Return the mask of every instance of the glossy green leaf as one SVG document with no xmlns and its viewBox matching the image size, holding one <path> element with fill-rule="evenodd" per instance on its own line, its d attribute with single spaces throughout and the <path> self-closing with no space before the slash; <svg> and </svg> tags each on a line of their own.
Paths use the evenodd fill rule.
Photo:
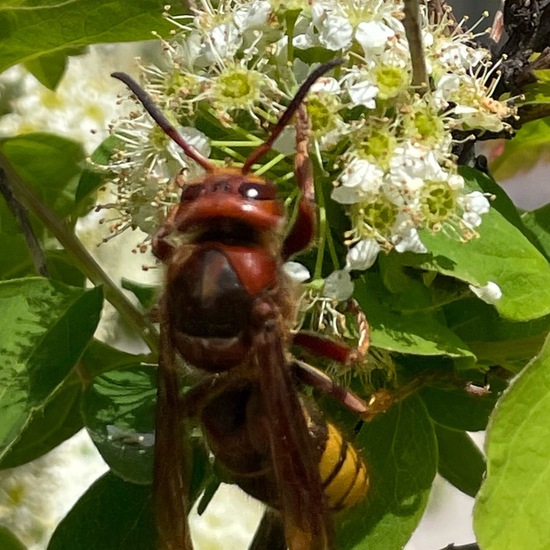
<svg viewBox="0 0 550 550">
<path fill-rule="evenodd" d="M 80 47 L 97 43 L 123 42 L 145 40 L 151 39 L 152 30 L 165 35 L 173 29 L 172 25 L 162 17 L 163 3 L 158 0 L 143 0 L 139 2 L 125 2 L 113 0 L 98 2 L 91 0 L 73 0 L 69 2 L 54 0 L 39 2 L 28 2 L 24 0 L 13 0 L 0 8 L 0 37 L 2 41 L 2 48 L 0 52 L 0 72 L 15 64 L 29 61 L 44 55 L 56 53 L 71 47 Z"/>
<path fill-rule="evenodd" d="M 468 495 L 475 497 L 481 485 L 485 471 L 485 463 L 483 455 L 467 433 L 463 431 L 454 430 L 435 424 L 435 432 L 437 437 L 439 458 L 438 467 L 438 472 L 458 489 Z"/>
<path fill-rule="evenodd" d="M 0 455 L 0 459 L 17 440 L 36 415 L 41 415 L 55 393 L 69 374 L 88 344 L 97 326 L 103 301 L 101 288 L 86 291 L 41 278 L 27 278 L 0 283 L 0 372 Z"/>
<path fill-rule="evenodd" d="M 527 238 L 497 210 L 492 209 L 483 216 L 483 221 L 479 229 L 479 238 L 463 243 L 441 232 L 433 234 L 425 230 L 421 232 L 421 239 L 432 255 L 430 259 L 411 258 L 413 263 L 425 269 L 432 270 L 451 276 L 476 286 L 482 286 L 491 281 L 497 284 L 502 292 L 502 298 L 495 303 L 495 307 L 501 316 L 518 321 L 525 321 L 550 314 L 550 266 L 547 260 Z M 468 179 L 470 188 L 476 188 L 476 182 L 472 179 Z M 473 176 L 475 171 L 470 171 L 469 178 Z"/>
<path fill-rule="evenodd" d="M 157 550 L 155 530 L 153 524 L 153 511 L 151 491 L 150 487 L 128 483 L 109 472 L 94 483 L 62 521 L 54 533 L 47 548 L 53 550 Z"/>
<path fill-rule="evenodd" d="M 475 298 L 456 301 L 445 308 L 445 313 L 449 327 L 462 339 L 475 354 L 479 364 L 488 366 L 498 365 L 512 372 L 518 372 L 539 352 L 550 329 L 550 316 L 523 322 L 514 322 L 501 318 L 493 307 Z"/>
<path fill-rule="evenodd" d="M 15 467 L 29 462 L 44 455 L 78 432 L 84 426 L 80 412 L 82 388 L 82 382 L 74 370 L 62 383 L 60 387 L 45 403 L 40 414 L 34 414 L 22 432 L 19 438 L 4 457 L 0 461 L 0 469 Z"/>
<path fill-rule="evenodd" d="M 68 55 L 79 54 L 84 53 L 84 49 L 80 48 L 58 51 L 27 60 L 24 64 L 25 68 L 34 75 L 38 81 L 50 90 L 54 90 L 63 76 L 66 68 Z"/>
<path fill-rule="evenodd" d="M 85 161 L 85 153 L 80 144 L 74 141 L 51 134 L 41 133 L 31 133 L 3 140 L 0 144 L 0 150 L 6 157 L 19 176 L 29 184 L 37 192 L 44 203 L 62 217 L 69 215 L 73 210 L 75 202 L 75 194 L 79 176 Z"/>
<path fill-rule="evenodd" d="M 538 209 L 530 212 L 524 213 L 521 217 L 524 225 L 532 238 L 536 243 L 541 251 L 545 254 L 546 258 L 550 260 L 550 203 Z"/>
<path fill-rule="evenodd" d="M 142 306 L 148 311 L 158 300 L 159 292 L 160 290 L 158 285 L 150 285 L 129 280 L 130 279 L 122 278 L 121 285 L 124 289 L 131 291 L 137 298 Z"/>
<path fill-rule="evenodd" d="M 533 71 L 537 81 L 524 87 L 523 92 L 524 97 L 520 99 L 519 103 L 520 105 L 533 104 L 550 103 L 550 70 L 546 69 L 547 70 L 537 70 Z"/>
<path fill-rule="evenodd" d="M 15 235 L 0 233 L 0 248 L 2 252 L 0 255 L 0 280 L 7 280 L 22 277 L 30 274 L 34 272 L 34 268 L 32 264 L 26 241 L 22 235 Z"/>
<path fill-rule="evenodd" d="M 489 378 L 489 392 L 483 395 L 475 395 L 463 388 L 441 384 L 427 386 L 421 390 L 419 394 L 428 410 L 430 417 L 437 423 L 445 427 L 457 430 L 476 431 L 485 430 L 489 416 L 493 410 L 497 401 L 506 387 L 506 382 L 499 379 Z"/>
<path fill-rule="evenodd" d="M 368 271 L 362 278 L 355 281 L 355 289 L 354 296 L 366 313 L 369 322 L 371 333 L 371 342 L 373 346 L 397 352 L 420 355 L 447 355 L 451 357 L 474 357 L 467 347 L 446 325 L 443 317 L 435 315 L 431 308 L 425 308 L 425 304 L 419 304 L 417 309 L 411 308 L 405 311 L 402 303 L 394 301 L 382 284 L 377 274 Z"/>
<path fill-rule="evenodd" d="M 547 550 L 550 537 L 550 523 L 547 518 L 550 505 L 550 470 L 548 466 L 550 453 L 550 392 L 550 337 L 538 356 L 518 377 L 500 401 L 491 419 L 486 438 L 487 476 L 478 496 L 474 511 L 474 527 L 480 546 L 485 550 L 516 550 L 523 547 L 532 550 Z"/>
<path fill-rule="evenodd" d="M 4 526 L 0 525 L 0 548 L 3 550 L 26 550 L 26 546 L 21 543 L 19 539 Z"/>
<path fill-rule="evenodd" d="M 357 447 L 362 450 L 369 469 L 371 485 L 367 499 L 337 519 L 337 549 L 342 550 L 354 549 L 359 550 L 401 550 L 416 527 L 424 511 L 436 471 L 437 457 L 437 446 L 432 423 L 421 400 L 415 396 L 393 406 L 389 411 L 363 426 L 356 440 Z"/>
<path fill-rule="evenodd" d="M 471 167 L 465 166 L 459 166 L 459 172 L 465 179 L 469 186 L 468 190 L 480 190 L 490 196 L 490 206 L 504 216 L 506 220 L 518 228 L 521 232 L 525 231 L 520 214 L 515 204 L 502 187 L 489 175 L 481 171 Z"/>
<path fill-rule="evenodd" d="M 96 191 L 105 181 L 106 177 L 105 173 L 93 168 L 88 165 L 85 168 L 81 176 L 76 193 L 76 201 L 79 203 Z M 91 156 L 91 160 L 94 165 L 104 165 L 108 164 L 114 151 L 120 146 L 120 140 L 114 136 L 109 136 L 94 151 Z"/>
<path fill-rule="evenodd" d="M 82 271 L 72 263 L 73 259 L 67 251 L 63 249 L 45 250 L 46 261 L 49 271 L 49 277 L 62 282 L 71 286 L 80 287 L 84 287 L 86 283 L 86 277 Z"/>
<path fill-rule="evenodd" d="M 546 117 L 538 120 L 534 120 L 523 125 L 516 133 L 513 140 L 505 140 L 503 152 L 494 159 L 491 164 L 491 169 L 493 174 L 497 180 L 502 180 L 510 178 L 519 172 L 528 170 L 537 164 L 550 156 L 550 117 Z"/>
<path fill-rule="evenodd" d="M 87 380 L 90 380 L 103 374 L 110 371 L 130 368 L 149 361 L 149 356 L 140 354 L 133 354 L 122 351 L 98 340 L 93 340 L 86 349 L 82 357 L 81 362 L 85 371 Z"/>
<path fill-rule="evenodd" d="M 0 233 L 0 250 L 2 250 L 2 254 L 0 254 L 0 280 L 5 280 L 36 275 L 37 271 L 31 259 L 26 240 L 22 235 L 8 235 Z M 45 256 L 50 278 L 60 281 L 71 286 L 84 287 L 86 279 L 84 275 L 72 262 L 70 257 L 66 251 L 61 249 L 54 249 L 52 250 L 44 250 Z"/>
<path fill-rule="evenodd" d="M 148 484 L 152 482 L 154 446 L 154 426 L 156 395 L 155 377 L 156 371 L 152 366 L 136 367 L 117 370 L 106 373 L 96 378 L 84 394 L 82 411 L 87 429 L 101 454 L 113 472 L 128 482 Z"/>
</svg>

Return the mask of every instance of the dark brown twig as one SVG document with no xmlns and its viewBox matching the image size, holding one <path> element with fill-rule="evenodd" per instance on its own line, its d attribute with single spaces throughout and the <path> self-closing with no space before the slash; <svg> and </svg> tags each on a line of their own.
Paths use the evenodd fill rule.
<svg viewBox="0 0 550 550">
<path fill-rule="evenodd" d="M 504 39 L 494 50 L 495 59 L 501 59 L 505 56 L 500 66 L 502 76 L 494 96 L 498 97 L 502 94 L 508 92 L 514 95 L 521 93 L 522 87 L 532 79 L 530 58 L 534 52 L 544 52 L 550 42 L 550 0 L 507 0 L 503 5 Z"/>
<path fill-rule="evenodd" d="M 14 194 L 4 170 L 0 166 L 0 192 L 3 196 L 9 209 L 14 216 L 20 227 L 27 244 L 33 263 L 38 274 L 45 277 L 49 277 L 49 272 L 44 253 L 32 227 L 26 208 L 22 205 Z"/>
</svg>

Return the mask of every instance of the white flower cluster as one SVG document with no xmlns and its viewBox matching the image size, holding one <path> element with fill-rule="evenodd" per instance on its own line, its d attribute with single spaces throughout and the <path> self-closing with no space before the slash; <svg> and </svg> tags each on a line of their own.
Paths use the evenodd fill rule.
<svg viewBox="0 0 550 550">
<path fill-rule="evenodd" d="M 145 87 L 177 127 L 184 127 L 183 134 L 204 154 L 210 153 L 207 141 L 192 127 L 201 128 L 208 134 L 220 160 L 229 156 L 242 161 L 238 148 L 256 145 L 265 120 L 273 123 L 296 88 L 319 60 L 344 56 L 343 66 L 315 84 L 306 101 L 316 151 L 333 184 L 332 199 L 346 206 L 352 224 L 344 239 L 350 247 L 345 270 L 369 268 L 380 250 L 426 252 L 417 230 L 447 228 L 464 241 L 472 237 L 490 203 L 480 192 L 466 193 L 452 153 L 452 130 L 500 131 L 507 128 L 506 119 L 514 115 L 512 106 L 490 97 L 499 79 L 487 51 L 473 46 L 472 33 L 463 33 L 448 13 L 437 24 L 431 23 L 426 6 L 421 7 L 421 29 L 428 79 L 425 91 L 411 87 L 412 63 L 403 23 L 403 2 L 396 0 L 221 0 L 215 8 L 208 0 L 203 0 L 190 16 L 167 16 L 177 27 L 172 40 L 164 43 L 166 67 L 143 67 Z M 166 186 L 178 169 L 197 170 L 142 112 L 120 121 L 115 131 L 123 143 L 111 166 L 117 174 L 125 223 L 150 232 L 159 221 L 159 205 L 167 208 L 177 195 L 173 189 L 166 193 Z"/>
</svg>

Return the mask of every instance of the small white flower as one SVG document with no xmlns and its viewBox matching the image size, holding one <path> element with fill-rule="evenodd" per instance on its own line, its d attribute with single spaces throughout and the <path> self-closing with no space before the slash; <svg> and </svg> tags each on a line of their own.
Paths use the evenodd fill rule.
<svg viewBox="0 0 550 550">
<path fill-rule="evenodd" d="M 260 28 L 268 24 L 269 16 L 271 13 L 271 6 L 269 2 L 265 0 L 258 1 L 254 1 L 248 4 L 245 4 L 234 12 L 233 17 L 236 26 L 243 32 L 249 30 Z"/>
<path fill-rule="evenodd" d="M 347 270 L 337 270 L 332 273 L 326 278 L 323 292 L 323 296 L 327 298 L 341 302 L 349 299 L 353 295 L 354 286 L 349 273 Z"/>
<path fill-rule="evenodd" d="M 296 283 L 300 283 L 304 282 L 310 278 L 310 274 L 307 268 L 303 265 L 298 262 L 291 261 L 283 263 L 283 269 L 286 274 L 292 281 Z"/>
<path fill-rule="evenodd" d="M 493 305 L 497 303 L 502 297 L 502 292 L 500 288 L 495 282 L 489 281 L 486 285 L 477 287 L 473 285 L 469 285 L 470 290 L 479 298 L 488 304 Z"/>
<path fill-rule="evenodd" d="M 308 33 L 300 34 L 294 36 L 292 42 L 293 46 L 298 49 L 307 49 L 312 47 L 316 45 L 316 40 L 314 36 Z"/>
<path fill-rule="evenodd" d="M 420 239 L 418 232 L 416 228 L 411 227 L 401 233 L 392 236 L 392 241 L 397 252 L 401 253 L 405 252 L 424 253 L 428 252 L 427 248 L 423 244 Z"/>
<path fill-rule="evenodd" d="M 373 239 L 363 239 L 354 245 L 348 252 L 346 258 L 346 269 L 363 271 L 371 267 L 374 263 L 381 249 L 381 248 L 377 241 Z"/>
<path fill-rule="evenodd" d="M 435 103 L 439 109 L 446 109 L 449 104 L 449 98 L 453 96 L 458 90 L 460 86 L 460 79 L 458 74 L 444 74 L 436 84 L 436 87 L 433 93 L 433 96 Z"/>
<path fill-rule="evenodd" d="M 371 82 L 364 80 L 364 81 L 353 83 L 347 90 L 353 105 L 362 105 L 367 108 L 372 109 L 376 107 L 376 103 L 375 99 L 379 92 L 379 88 Z"/>
<path fill-rule="evenodd" d="M 335 78 L 329 77 L 321 77 L 312 85 L 310 89 L 310 93 L 319 93 L 317 92 L 326 93 L 330 93 L 339 94 L 341 90 L 340 84 Z"/>
<path fill-rule="evenodd" d="M 384 172 L 381 168 L 365 159 L 354 158 L 344 171 L 340 178 L 340 186 L 336 188 L 332 191 L 331 198 L 341 204 L 353 204 L 367 199 L 371 196 L 378 193 L 383 183 Z"/>
<path fill-rule="evenodd" d="M 242 35 L 235 25 L 231 23 L 224 23 L 213 28 L 208 34 L 208 40 L 203 45 L 201 53 L 205 56 L 207 60 L 214 63 L 218 62 L 222 59 L 233 57 L 242 44 Z"/>
<path fill-rule="evenodd" d="M 368 22 L 361 22 L 357 27 L 355 35 L 355 38 L 362 48 L 366 55 L 378 55 L 383 52 L 389 39 L 395 36 L 395 32 L 389 27 L 383 23 L 378 21 L 370 21 Z"/>
<path fill-rule="evenodd" d="M 462 190 L 464 187 L 464 178 L 458 174 L 453 174 L 448 178 L 447 182 L 450 188 L 457 191 Z"/>
<path fill-rule="evenodd" d="M 474 191 L 466 195 L 459 197 L 458 203 L 464 211 L 462 219 L 465 224 L 472 229 L 477 227 L 482 223 L 481 215 L 488 213 L 490 208 L 490 203 L 484 194 L 478 191 Z"/>
<path fill-rule="evenodd" d="M 331 14 L 326 17 L 320 29 L 319 38 L 321 45 L 332 51 L 336 51 L 347 48 L 351 45 L 353 29 L 348 20 L 337 15 Z"/>
<path fill-rule="evenodd" d="M 311 8 L 311 19 L 309 19 L 302 14 L 298 19 L 295 28 L 293 43 L 296 48 L 304 49 L 315 46 L 320 46 L 325 48 L 330 51 L 336 51 L 345 49 L 350 47 L 352 43 L 353 32 L 353 28 L 348 18 L 339 14 L 333 10 L 339 6 L 334 4 L 325 5 L 321 2 L 315 2 Z"/>
<path fill-rule="evenodd" d="M 363 194 L 358 187 L 353 187 L 341 186 L 334 189 L 331 194 L 331 199 L 341 204 L 348 205 L 354 204 L 360 201 Z"/>
<path fill-rule="evenodd" d="M 442 65 L 452 69 L 468 69 L 476 66 L 487 57 L 487 51 L 480 48 L 473 48 L 461 43 L 451 42 L 447 42 L 447 45 L 442 48 L 439 55 L 439 60 Z"/>
<path fill-rule="evenodd" d="M 209 157 L 211 150 L 208 139 L 204 133 L 193 127 L 187 126 L 185 127 L 179 127 L 178 132 L 184 140 L 202 155 L 207 158 Z M 190 163 L 188 157 L 183 154 L 180 146 L 170 139 L 167 145 L 168 152 L 177 160 L 182 158 L 185 159 L 181 166 L 186 166 Z"/>
<path fill-rule="evenodd" d="M 363 192 L 377 192 L 382 184 L 382 179 L 385 173 L 378 166 L 365 159 L 358 158 L 353 160 L 350 164 L 344 171 L 340 179 L 342 186 L 347 187 L 360 187 Z"/>
</svg>

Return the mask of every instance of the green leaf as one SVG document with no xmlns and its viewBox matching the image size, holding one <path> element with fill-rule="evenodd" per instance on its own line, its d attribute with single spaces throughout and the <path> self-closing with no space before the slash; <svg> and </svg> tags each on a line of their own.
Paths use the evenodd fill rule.
<svg viewBox="0 0 550 550">
<path fill-rule="evenodd" d="M 150 285 L 138 282 L 132 281 L 126 278 L 122 278 L 121 283 L 122 288 L 131 291 L 137 298 L 142 306 L 147 310 L 154 306 L 158 299 L 159 291 L 159 285 Z"/>
<path fill-rule="evenodd" d="M 383 286 L 377 274 L 373 272 L 367 272 L 359 279 L 355 281 L 355 290 L 354 295 L 365 312 L 371 329 L 371 342 L 373 346 L 397 352 L 421 355 L 447 355 L 451 357 L 474 357 L 467 347 L 453 332 L 448 329 L 442 316 L 438 317 L 430 308 L 423 309 L 424 303 L 416 309 L 403 310 L 403 303 L 393 301 L 387 290 Z"/>
<path fill-rule="evenodd" d="M 0 525 L 0 548 L 3 550 L 26 550 L 26 547 L 21 543 L 19 539 L 4 526 Z"/>
<path fill-rule="evenodd" d="M 156 371 L 150 366 L 132 368 L 109 372 L 95 379 L 84 395 L 82 411 L 87 429 L 101 454 L 113 472 L 126 481 L 145 484 L 152 483 L 154 450 L 154 426 L 156 395 L 155 377 Z"/>
<path fill-rule="evenodd" d="M 537 81 L 524 87 L 523 91 L 524 97 L 519 103 L 520 105 L 533 104 L 550 103 L 550 69 L 533 71 Z"/>
<path fill-rule="evenodd" d="M 62 249 L 56 249 L 54 250 L 48 250 L 45 252 L 47 265 L 49 269 L 49 274 L 50 278 L 57 280 L 74 287 L 84 287 L 86 283 L 86 278 L 82 271 L 72 263 L 72 258 L 66 250 Z"/>
<path fill-rule="evenodd" d="M 363 426 L 355 443 L 363 451 L 370 474 L 371 485 L 367 499 L 337 519 L 336 547 L 340 550 L 356 549 L 383 550 L 401 550 L 416 527 L 424 511 L 436 471 L 437 447 L 432 423 L 421 400 L 414 396 L 392 407 L 389 411 Z"/>
<path fill-rule="evenodd" d="M 0 458 L 11 448 L 34 417 L 43 414 L 45 408 L 79 359 L 97 327 L 103 301 L 101 288 L 97 288 L 87 291 L 66 286 L 60 283 L 39 278 L 27 278 L 0 283 L 0 380 Z"/>
<path fill-rule="evenodd" d="M 153 507 L 150 487 L 137 485 L 126 482 L 109 472 L 94 483 L 57 527 L 48 546 L 48 550 L 157 550 L 156 537 L 153 522 Z"/>
<path fill-rule="evenodd" d="M 31 133 L 3 140 L 0 144 L 0 150 L 7 158 L 16 171 L 39 195 L 43 203 L 55 211 L 59 216 L 64 217 L 70 214 L 74 208 L 76 187 L 85 159 L 85 153 L 80 144 L 74 141 L 51 134 L 41 133 Z"/>
<path fill-rule="evenodd" d="M 34 268 L 31 261 L 30 254 L 25 239 L 21 234 L 17 235 L 11 235 L 0 233 L 0 250 L 2 251 L 0 255 L 0 280 L 6 280 L 20 277 L 34 273 Z"/>
<path fill-rule="evenodd" d="M 457 488 L 466 494 L 474 497 L 480 488 L 485 470 L 485 463 L 483 455 L 467 433 L 463 431 L 454 430 L 435 424 L 435 432 L 437 437 L 439 456 L 438 470 L 440 474 Z"/>
<path fill-rule="evenodd" d="M 495 307 L 501 316 L 518 321 L 525 321 L 550 314 L 550 265 L 546 259 L 519 230 L 495 209 L 490 209 L 489 213 L 485 214 L 479 230 L 479 238 L 464 243 L 441 232 L 433 234 L 426 230 L 421 231 L 421 239 L 432 255 L 429 259 L 424 260 L 416 255 L 406 256 L 415 264 L 425 269 L 445 274 L 459 279 L 475 286 L 482 286 L 491 281 L 497 284 L 502 292 L 502 298 L 496 302 Z M 476 180 L 468 179 L 469 187 L 476 188 Z M 468 178 L 474 174 L 473 170 Z"/>
<path fill-rule="evenodd" d="M 489 416 L 493 410 L 496 403 L 506 386 L 504 381 L 497 379 L 490 379 L 490 391 L 485 396 L 473 395 L 465 389 L 441 384 L 429 386 L 422 389 L 419 394 L 427 408 L 430 417 L 437 423 L 450 429 L 472 431 L 480 431 L 486 428 Z"/>
<path fill-rule="evenodd" d="M 522 232 L 525 231 L 521 218 L 516 206 L 500 185 L 489 175 L 479 170 L 465 166 L 459 166 L 459 172 L 469 184 L 469 191 L 475 190 L 479 190 L 491 196 L 490 206 L 502 214 L 505 218 Z"/>
<path fill-rule="evenodd" d="M 15 64 L 29 61 L 41 56 L 62 51 L 69 47 L 80 47 L 92 44 L 146 40 L 151 39 L 153 30 L 165 36 L 175 27 L 162 17 L 163 3 L 159 0 L 143 0 L 139 2 L 124 2 L 113 0 L 98 2 L 91 0 L 73 0 L 69 2 L 50 0 L 32 4 L 23 0 L 12 0 L 9 5 L 4 5 L 0 10 L 0 29 L 2 29 L 2 47 L 0 55 L 0 73 Z"/>
<path fill-rule="evenodd" d="M 546 257 L 550 261 L 550 203 L 538 209 L 530 212 L 525 212 L 521 217 L 523 223 L 531 238 Z"/>
<path fill-rule="evenodd" d="M 547 464 L 550 453 L 550 392 L 550 336 L 538 357 L 519 375 L 500 401 L 490 421 L 486 442 L 487 466 L 487 477 L 481 488 L 474 510 L 474 527 L 480 546 L 485 550 L 516 550 L 523 547 L 532 550 L 547 550 L 550 537 L 550 523 L 547 518 L 550 505 L 550 469 Z"/>
<path fill-rule="evenodd" d="M 491 164 L 491 170 L 494 176 L 498 180 L 502 180 L 510 178 L 519 172 L 528 170 L 543 160 L 548 158 L 550 154 L 550 117 L 546 117 L 538 120 L 534 120 L 525 124 L 517 131 L 513 139 L 504 141 L 504 150 Z"/>
<path fill-rule="evenodd" d="M 93 340 L 86 349 L 80 363 L 85 367 L 86 377 L 88 380 L 92 379 L 110 371 L 130 368 L 143 363 L 147 363 L 150 359 L 149 355 L 135 354 L 131 354 L 112 347 L 98 340 Z"/>
<path fill-rule="evenodd" d="M 539 352 L 550 329 L 550 316 L 523 322 L 514 322 L 501 318 L 493 307 L 475 298 L 471 298 L 455 302 L 444 308 L 449 327 L 462 339 L 475 354 L 479 364 L 488 366 L 498 365 L 512 372 L 518 372 Z"/>
<path fill-rule="evenodd" d="M 98 189 L 104 182 L 107 178 L 105 173 L 87 165 L 84 170 L 81 176 L 76 193 L 76 202 L 80 203 Z M 109 136 L 94 151 L 91 156 L 92 163 L 96 165 L 107 165 L 109 162 L 114 151 L 120 147 L 121 141 L 115 136 Z"/>
<path fill-rule="evenodd" d="M 84 48 L 70 48 L 66 50 L 58 51 L 27 60 L 24 64 L 25 68 L 34 75 L 38 81 L 50 90 L 54 90 L 62 78 L 66 68 L 68 55 L 79 55 L 85 53 Z"/>
<path fill-rule="evenodd" d="M 41 414 L 35 414 L 22 432 L 19 438 L 0 462 L 0 469 L 15 467 L 29 462 L 44 455 L 75 434 L 83 427 L 83 423 L 80 412 L 80 408 L 82 389 L 82 383 L 77 374 L 73 371 L 63 382 L 61 386 L 45 404 Z"/>
<path fill-rule="evenodd" d="M 0 233 L 0 250 L 2 250 L 2 254 L 0 254 L 0 280 L 5 280 L 24 277 L 25 276 L 33 276 L 37 274 L 35 266 L 31 259 L 26 240 L 22 235 L 8 235 Z M 86 279 L 84 275 L 72 262 L 72 260 L 66 251 L 61 249 L 56 249 L 52 250 L 45 250 L 46 263 L 48 267 L 50 278 L 60 281 L 71 286 L 84 287 Z"/>
</svg>

